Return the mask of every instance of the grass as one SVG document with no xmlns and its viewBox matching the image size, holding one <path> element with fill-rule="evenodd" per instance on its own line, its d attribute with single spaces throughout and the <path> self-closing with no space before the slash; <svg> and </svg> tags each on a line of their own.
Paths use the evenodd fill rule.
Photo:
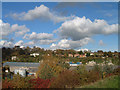
<svg viewBox="0 0 120 90">
<path fill-rule="evenodd" d="M 119 84 L 118 86 L 119 82 L 118 84 L 119 80 L 119 76 L 112 76 L 107 78 L 106 78 L 102 80 L 100 80 L 94 83 L 87 85 L 79 87 L 77 88 L 119 88 Z"/>
</svg>

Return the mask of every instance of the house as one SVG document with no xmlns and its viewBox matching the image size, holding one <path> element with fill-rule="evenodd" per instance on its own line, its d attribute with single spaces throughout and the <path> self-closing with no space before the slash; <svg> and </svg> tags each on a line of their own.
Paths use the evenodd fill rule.
<svg viewBox="0 0 120 90">
<path fill-rule="evenodd" d="M 39 56 L 39 53 L 32 53 L 34 54 L 30 54 L 30 56 L 35 56 L 33 57 Z"/>
<path fill-rule="evenodd" d="M 90 53 L 90 56 L 93 56 L 94 54 L 95 53 Z"/>
<path fill-rule="evenodd" d="M 18 74 L 24 77 L 26 77 L 26 69 L 18 68 L 20 69 L 15 69 L 14 72 L 14 74 Z"/>
<path fill-rule="evenodd" d="M 70 66 L 78 66 L 82 64 L 82 62 L 72 63 L 74 62 L 69 62 Z"/>
<path fill-rule="evenodd" d="M 11 59 L 13 60 L 17 60 L 17 56 L 12 56 Z"/>
<path fill-rule="evenodd" d="M 79 57 L 79 54 L 74 54 L 74 57 Z"/>
<path fill-rule="evenodd" d="M 84 58 L 82 57 L 86 57 L 86 55 L 80 55 L 79 57 Z"/>
<path fill-rule="evenodd" d="M 73 57 L 73 54 L 68 54 L 68 57 Z"/>
<path fill-rule="evenodd" d="M 89 66 L 93 66 L 96 65 L 96 62 L 92 61 L 87 62 L 89 63 L 85 63 Z"/>
</svg>

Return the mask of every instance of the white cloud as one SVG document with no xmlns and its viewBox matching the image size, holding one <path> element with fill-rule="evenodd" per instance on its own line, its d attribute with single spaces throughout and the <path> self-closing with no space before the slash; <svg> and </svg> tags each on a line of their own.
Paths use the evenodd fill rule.
<svg viewBox="0 0 120 90">
<path fill-rule="evenodd" d="M 33 40 L 24 44 L 27 46 L 31 46 L 42 45 L 48 45 L 57 41 L 58 40 L 37 40 L 35 41 Z"/>
<path fill-rule="evenodd" d="M 110 25 L 104 20 L 95 19 L 93 22 L 89 19 L 86 19 L 84 16 L 83 18 L 75 17 L 73 20 L 65 21 L 57 30 L 59 34 L 62 38 L 71 38 L 73 40 L 78 40 L 83 39 L 87 37 L 90 37 L 94 35 L 101 34 L 107 35 L 112 34 L 117 34 L 118 30 L 118 24 L 114 24 Z"/>
<path fill-rule="evenodd" d="M 56 39 L 53 39 L 53 34 L 44 33 L 40 33 L 32 32 L 31 34 L 27 34 L 22 38 L 29 40 L 33 40 L 29 42 L 28 41 L 27 45 L 33 45 L 37 44 L 44 45 L 48 45 L 54 42 L 56 42 Z"/>
<path fill-rule="evenodd" d="M 0 47 L 13 47 L 14 45 L 12 42 L 4 40 L 1 40 L 0 43 Z"/>
<path fill-rule="evenodd" d="M 55 39 L 51 40 L 42 40 L 38 41 L 38 44 L 44 45 L 48 45 L 57 41 L 58 40 Z"/>
<path fill-rule="evenodd" d="M 38 33 L 38 34 L 35 32 L 30 33 L 32 34 L 27 34 L 22 38 L 26 39 L 35 40 L 47 39 L 51 39 L 53 36 L 53 34 L 43 33 Z"/>
<path fill-rule="evenodd" d="M 104 46 L 105 45 L 102 39 L 101 41 L 100 39 L 99 44 L 100 46 Z"/>
<path fill-rule="evenodd" d="M 55 12 L 51 12 L 49 8 L 43 5 L 40 5 L 38 8 L 37 5 L 34 9 L 27 11 L 29 12 L 24 12 L 17 14 L 19 13 L 15 13 L 11 15 L 13 18 L 20 20 L 32 20 L 39 19 L 50 20 L 56 22 L 56 23 L 59 22 L 67 20 L 73 18 L 74 16 L 67 17 L 61 16 L 56 15 Z"/>
<path fill-rule="evenodd" d="M 19 26 L 17 25 L 19 24 L 15 24 L 11 26 L 12 31 L 16 33 L 14 34 L 17 36 L 19 36 L 20 34 L 20 36 L 25 34 L 26 33 L 30 31 L 25 25 Z M 15 31 L 16 31 L 17 32 L 15 32 Z"/>
<path fill-rule="evenodd" d="M 15 46 L 20 46 L 24 45 L 24 42 L 21 40 L 17 42 L 16 41 Z"/>
<path fill-rule="evenodd" d="M 89 38 L 85 38 L 80 40 L 75 41 L 66 39 L 62 39 L 59 43 L 58 41 L 58 44 L 54 44 L 54 42 L 50 47 L 50 49 L 60 49 L 58 48 L 63 49 L 75 49 L 83 46 L 87 44 L 89 43 L 87 42 L 89 42 L 93 39 Z"/>
<path fill-rule="evenodd" d="M 1 34 L 2 37 L 0 39 L 3 39 L 8 38 L 9 35 L 13 33 L 15 33 L 16 36 L 24 35 L 25 33 L 29 32 L 29 29 L 24 25 L 19 26 L 18 24 L 14 24 L 10 26 L 10 24 L 8 23 L 4 23 L 1 19 L 0 21 L 0 28 L 1 26 L 0 30 Z"/>
<path fill-rule="evenodd" d="M 26 43 L 23 45 L 28 46 L 33 46 L 34 45 L 35 47 L 35 42 L 33 41 L 31 41 Z"/>
</svg>

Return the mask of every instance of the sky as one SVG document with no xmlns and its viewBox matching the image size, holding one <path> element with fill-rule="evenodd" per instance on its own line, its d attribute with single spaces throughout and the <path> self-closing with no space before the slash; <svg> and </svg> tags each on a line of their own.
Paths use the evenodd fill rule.
<svg viewBox="0 0 120 90">
<path fill-rule="evenodd" d="M 106 51 L 118 51 L 118 3 L 116 2 L 83 2 L 76 2 L 67 3 L 63 2 L 26 2 L 8 2 L 3 2 L 2 5 L 2 18 L 0 21 L 0 26 L 2 26 L 2 29 L 0 29 L 2 32 L 2 38 L 0 38 L 0 47 L 4 46 L 5 47 L 13 47 L 18 45 L 22 47 L 27 46 L 31 47 L 36 46 L 47 49 L 73 49 L 77 50 L 78 49 L 82 49 L 86 48 L 93 51 L 101 50 Z"/>
</svg>

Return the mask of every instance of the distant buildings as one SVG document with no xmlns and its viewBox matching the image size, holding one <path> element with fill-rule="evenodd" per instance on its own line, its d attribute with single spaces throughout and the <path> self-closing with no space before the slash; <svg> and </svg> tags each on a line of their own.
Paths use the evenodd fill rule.
<svg viewBox="0 0 120 90">
<path fill-rule="evenodd" d="M 14 72 L 14 74 L 17 74 L 18 73 L 24 77 L 28 75 L 30 74 L 31 75 L 37 76 L 36 75 L 36 71 L 37 71 L 40 64 L 41 63 L 36 63 L 22 62 L 7 62 L 3 64 L 3 66 L 4 68 L 7 64 L 9 66 L 10 70 L 10 72 Z M 28 71 L 28 73 L 27 75 L 27 73 Z M 6 72 L 7 72 L 7 71 L 6 70 Z M 26 71 L 27 71 L 27 72 L 26 72 Z"/>
<path fill-rule="evenodd" d="M 70 66 L 78 66 L 82 64 L 82 62 L 72 63 L 74 62 L 69 62 Z"/>
<path fill-rule="evenodd" d="M 71 54 L 68 54 L 68 57 L 74 57 L 83 58 L 87 56 L 85 54 L 79 55 L 81 54 L 73 54 L 75 55 Z"/>
<path fill-rule="evenodd" d="M 79 54 L 74 54 L 74 57 L 79 57 L 81 55 Z"/>
<path fill-rule="evenodd" d="M 73 54 L 68 54 L 68 57 L 73 57 Z"/>
<path fill-rule="evenodd" d="M 17 60 L 17 56 L 12 56 L 11 59 L 13 60 Z"/>
<path fill-rule="evenodd" d="M 16 69 L 14 70 L 14 74 L 18 74 L 18 72 L 21 76 L 26 77 L 26 73 L 27 75 L 26 70 L 26 69 L 19 68 L 21 69 Z"/>
<path fill-rule="evenodd" d="M 92 61 L 88 61 L 90 62 L 86 63 L 86 65 L 91 66 L 97 65 L 96 64 L 96 62 Z"/>
<path fill-rule="evenodd" d="M 31 54 L 29 55 L 31 56 L 35 56 L 33 57 L 39 56 L 39 53 L 33 53 Z"/>
</svg>

